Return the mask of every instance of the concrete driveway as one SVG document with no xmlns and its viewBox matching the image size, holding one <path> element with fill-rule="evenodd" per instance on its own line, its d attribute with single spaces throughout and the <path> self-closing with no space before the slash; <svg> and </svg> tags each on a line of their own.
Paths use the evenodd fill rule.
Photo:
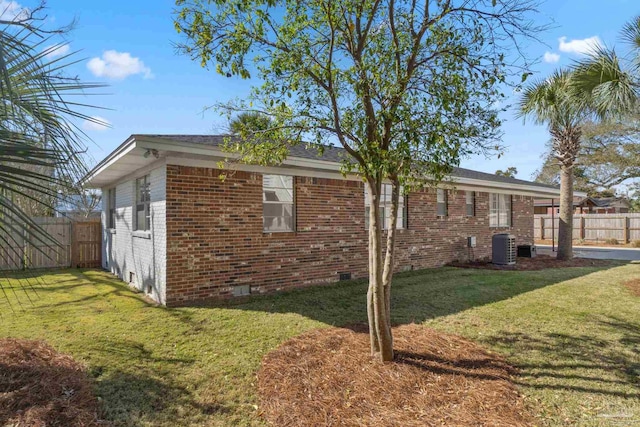
<svg viewBox="0 0 640 427">
<path fill-rule="evenodd" d="M 574 246 L 574 256 L 576 257 L 598 259 L 609 259 L 631 261 L 640 260 L 640 249 L 630 248 L 621 248 L 582 246 Z M 552 246 L 548 245 L 536 245 L 537 251 L 538 254 L 555 255 L 555 252 L 552 252 Z"/>
</svg>

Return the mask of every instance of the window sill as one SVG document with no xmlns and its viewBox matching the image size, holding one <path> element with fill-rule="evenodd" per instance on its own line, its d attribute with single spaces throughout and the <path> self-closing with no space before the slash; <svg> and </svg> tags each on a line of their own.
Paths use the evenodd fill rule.
<svg viewBox="0 0 640 427">
<path fill-rule="evenodd" d="M 271 236 L 271 235 L 276 236 L 285 235 L 283 236 L 290 235 L 294 235 L 298 232 L 296 231 L 263 231 L 263 236 Z"/>
<path fill-rule="evenodd" d="M 132 232 L 132 237 L 138 238 L 149 239 L 151 238 L 151 234 L 150 231 L 146 231 L 137 230 Z"/>
<path fill-rule="evenodd" d="M 107 228 L 107 233 L 111 234 L 113 234 L 111 235 L 116 234 L 116 229 L 114 228 Z"/>
</svg>

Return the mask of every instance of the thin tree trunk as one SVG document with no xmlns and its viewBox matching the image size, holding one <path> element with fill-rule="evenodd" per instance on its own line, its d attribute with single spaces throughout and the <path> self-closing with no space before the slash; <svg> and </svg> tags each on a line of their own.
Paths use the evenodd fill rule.
<svg viewBox="0 0 640 427">
<path fill-rule="evenodd" d="M 558 248 L 557 259 L 562 260 L 570 260 L 573 256 L 572 242 L 573 238 L 573 172 L 572 168 L 562 164 L 561 169 L 560 200 L 559 228 L 558 231 Z"/>
<path fill-rule="evenodd" d="M 389 327 L 389 335 L 391 338 L 391 351 L 393 352 L 393 339 L 391 331 L 391 288 L 393 275 L 395 248 L 395 241 L 397 226 L 397 219 L 399 206 L 400 188 L 397 180 L 392 180 L 392 193 L 391 222 L 387 234 L 387 238 L 384 265 L 382 278 L 386 311 L 386 316 Z M 392 352 L 391 358 L 394 357 Z"/>
<path fill-rule="evenodd" d="M 381 184 L 379 180 L 368 180 L 369 192 L 371 199 L 369 222 L 369 286 L 367 296 L 367 305 L 372 357 L 382 361 L 389 361 L 393 359 L 393 352 L 390 326 L 385 301 L 383 282 L 382 278 L 383 273 L 381 227 L 379 214 L 380 194 Z"/>
</svg>

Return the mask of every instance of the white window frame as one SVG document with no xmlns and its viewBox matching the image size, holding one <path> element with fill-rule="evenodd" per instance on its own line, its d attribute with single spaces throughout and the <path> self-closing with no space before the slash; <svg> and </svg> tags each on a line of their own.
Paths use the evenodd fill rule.
<svg viewBox="0 0 640 427">
<path fill-rule="evenodd" d="M 107 229 L 116 229 L 116 222 L 115 224 L 116 217 L 116 188 L 115 187 L 107 189 Z"/>
<path fill-rule="evenodd" d="M 286 175 L 264 174 L 263 179 L 263 233 L 293 232 L 296 230 L 295 190 L 295 177 Z M 275 193 L 278 190 L 283 191 L 289 196 L 290 200 L 268 200 L 267 193 Z M 272 216 L 266 216 L 266 209 L 270 204 L 271 206 L 278 205 L 282 206 L 282 215 Z M 290 216 L 285 215 L 285 206 L 290 206 Z M 272 220 L 268 228 L 268 218 Z M 277 226 L 272 226 L 275 221 Z M 272 185 L 278 183 L 282 185 Z"/>
<path fill-rule="evenodd" d="M 476 192 L 474 191 L 466 191 L 465 196 L 465 213 L 467 217 L 475 217 L 476 215 Z"/>
<path fill-rule="evenodd" d="M 134 231 L 150 231 L 150 175 L 148 174 L 135 179 L 135 203 L 133 212 L 134 220 Z M 141 225 L 138 214 L 141 210 L 144 214 L 142 223 Z M 141 191 L 141 186 L 147 187 L 143 194 Z"/>
<path fill-rule="evenodd" d="M 380 204 L 379 202 L 380 219 L 382 226 L 382 230 L 389 230 L 391 223 L 392 191 L 392 184 L 385 184 L 387 183 L 381 185 Z M 408 218 L 407 199 L 406 195 L 402 195 L 403 189 L 402 187 L 399 188 L 400 193 L 397 216 L 396 229 L 408 229 Z M 369 195 L 368 186 L 365 185 L 364 189 L 365 195 L 365 228 L 369 228 L 369 217 L 370 213 L 371 199 Z"/>
<path fill-rule="evenodd" d="M 444 217 L 448 216 L 448 192 L 444 189 L 438 188 L 436 191 L 437 196 L 436 205 L 436 212 L 438 217 Z"/>
<path fill-rule="evenodd" d="M 510 194 L 490 193 L 489 208 L 489 226 L 496 228 L 501 227 L 506 228 L 511 227 L 512 205 L 512 197 Z"/>
</svg>

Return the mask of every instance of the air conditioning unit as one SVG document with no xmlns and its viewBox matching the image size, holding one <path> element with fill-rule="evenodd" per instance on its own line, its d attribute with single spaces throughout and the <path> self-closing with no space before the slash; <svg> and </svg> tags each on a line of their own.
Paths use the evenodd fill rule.
<svg viewBox="0 0 640 427">
<path fill-rule="evenodd" d="M 492 263 L 499 265 L 512 265 L 516 263 L 516 249 L 515 236 L 505 233 L 495 234 L 492 239 Z"/>
</svg>

